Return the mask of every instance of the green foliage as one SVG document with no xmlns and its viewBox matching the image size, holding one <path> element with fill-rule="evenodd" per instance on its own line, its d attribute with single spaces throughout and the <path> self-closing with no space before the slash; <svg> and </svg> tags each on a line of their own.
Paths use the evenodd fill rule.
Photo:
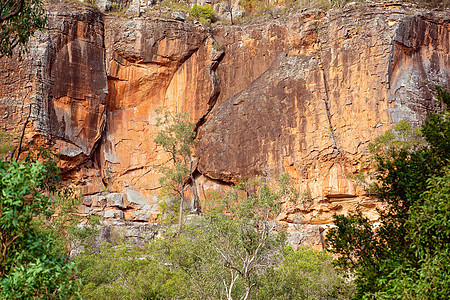
<svg viewBox="0 0 450 300">
<path fill-rule="evenodd" d="M 188 174 L 192 156 L 192 152 L 191 148 L 195 144 L 194 140 L 195 136 L 195 124 L 189 121 L 189 115 L 180 113 L 174 114 L 157 110 L 158 117 L 156 125 L 160 128 L 154 142 L 163 149 L 168 156 L 168 164 L 163 165 L 161 168 L 162 173 L 165 174 L 160 180 L 161 185 L 168 187 L 173 190 L 168 193 L 180 194 L 183 184 L 183 178 Z"/>
<path fill-rule="evenodd" d="M 175 298 L 182 293 L 187 293 L 184 283 L 187 280 L 186 275 L 181 272 L 172 272 L 170 269 L 154 260 L 149 254 L 149 249 L 142 249 L 130 244 L 123 243 L 113 244 L 105 243 L 101 245 L 100 253 L 91 253 L 87 252 L 77 258 L 80 263 L 81 276 L 86 282 L 81 293 L 84 299 L 152 299 Z"/>
<path fill-rule="evenodd" d="M 23 55 L 26 51 L 26 43 L 36 30 L 44 28 L 46 20 L 42 6 L 42 2 L 39 0 L 20 0 L 14 1 L 4 0 L 0 0 L 0 56 L 13 56 L 13 51 L 17 46 L 19 55 Z"/>
<path fill-rule="evenodd" d="M 128 7 L 123 5 L 125 4 L 116 2 L 111 2 L 111 7 L 110 12 L 118 12 L 120 14 L 124 14 Z"/>
<path fill-rule="evenodd" d="M 342 299 L 346 295 L 340 295 L 340 291 L 347 291 L 342 277 L 335 272 L 330 264 L 332 259 L 328 254 L 307 249 L 302 249 L 297 252 L 289 247 L 285 248 L 285 235 L 282 229 L 270 220 L 279 213 L 279 201 L 293 196 L 287 177 L 283 176 L 281 181 L 275 189 L 257 181 L 237 184 L 230 190 L 217 196 L 209 202 L 210 206 L 202 216 L 191 215 L 181 234 L 177 238 L 169 228 L 161 238 L 153 240 L 146 249 L 124 244 L 104 244 L 99 254 L 84 253 L 80 256 L 82 276 L 87 282 L 81 294 L 87 299 L 117 298 L 126 299 Z"/>
<path fill-rule="evenodd" d="M 238 184 L 223 195 L 217 195 L 215 200 L 210 200 L 210 207 L 203 217 L 193 221 L 177 239 L 169 234 L 166 238 L 156 241 L 151 245 L 153 256 L 174 272 L 181 271 L 187 275 L 188 294 L 179 295 L 180 298 L 203 299 L 315 299 L 322 296 L 331 299 L 338 298 L 336 291 L 342 288 L 344 284 L 341 277 L 330 268 L 331 257 L 324 253 L 306 249 L 295 252 L 289 247 L 285 249 L 285 235 L 284 230 L 271 221 L 279 212 L 279 200 L 291 198 L 293 191 L 285 180 L 287 176 L 282 176 L 281 181 L 275 189 L 271 189 L 267 184 L 261 184 L 257 181 Z"/>
<path fill-rule="evenodd" d="M 345 283 L 343 277 L 339 275 L 332 265 L 333 258 L 324 251 L 318 251 L 307 248 L 303 248 L 296 252 L 289 246 L 284 249 L 281 258 L 280 265 L 274 268 L 269 269 L 263 276 L 258 292 L 258 299 L 323 299 L 348 299 L 353 292 L 351 284 Z"/>
<path fill-rule="evenodd" d="M 188 7 L 188 2 L 186 2 L 182 0 L 164 0 L 161 2 L 161 6 L 162 5 L 171 9 L 171 10 L 180 11 L 188 13 L 190 10 L 189 5 Z"/>
<path fill-rule="evenodd" d="M 450 277 L 444 266 L 448 263 L 449 245 L 447 223 L 449 218 L 448 169 L 450 158 L 450 113 L 446 111 L 440 114 L 430 114 L 421 130 L 422 137 L 412 131 L 411 127 L 404 122 L 375 141 L 372 151 L 376 165 L 376 174 L 378 182 L 377 191 L 379 198 L 386 203 L 386 208 L 380 211 L 380 225 L 374 228 L 368 219 L 359 214 L 344 216 L 335 216 L 334 221 L 337 227 L 331 230 L 326 239 L 332 252 L 339 255 L 337 265 L 353 272 L 356 277 L 357 293 L 355 298 L 404 299 L 441 299 L 448 298 L 447 292 L 450 281 Z M 449 95 L 438 89 L 438 94 L 444 108 L 449 99 Z"/>
<path fill-rule="evenodd" d="M 404 120 L 400 120 L 393 128 L 388 130 L 382 135 L 378 137 L 369 145 L 369 149 L 371 153 L 375 156 L 385 155 L 386 153 L 399 151 L 400 149 L 407 150 L 414 150 L 424 145 L 424 141 L 421 132 L 420 128 L 413 130 L 411 123 Z"/>
<path fill-rule="evenodd" d="M 215 22 L 217 19 L 214 11 L 211 6 L 207 5 L 206 6 L 202 6 L 194 5 L 190 11 L 190 15 L 195 18 L 199 20 L 200 22 L 209 24 Z"/>
<path fill-rule="evenodd" d="M 157 110 L 158 117 L 156 125 L 160 128 L 154 141 L 156 145 L 162 148 L 168 157 L 168 161 L 164 164 L 160 166 L 160 170 L 163 175 L 160 179 L 160 184 L 164 187 L 163 192 L 170 202 L 162 205 L 163 209 L 179 207 L 179 231 L 181 230 L 182 220 L 183 205 L 185 198 L 184 191 L 188 183 L 187 178 L 191 181 L 194 193 L 194 206 L 196 211 L 200 214 L 200 209 L 197 190 L 193 173 L 194 171 L 194 162 L 191 149 L 195 143 L 195 124 L 189 121 L 189 115 L 180 113 L 174 114 Z"/>
<path fill-rule="evenodd" d="M 80 225 L 81 218 L 78 214 L 78 206 L 80 203 L 80 198 L 74 189 L 60 185 L 51 195 L 52 203 L 51 211 L 52 215 L 50 219 L 41 215 L 33 218 L 33 222 L 40 233 L 53 239 L 52 248 L 50 254 L 54 256 L 63 255 L 67 255 L 73 250 L 79 251 L 83 248 L 92 249 L 95 245 L 95 239 L 98 234 L 98 230 L 96 226 L 99 224 L 99 217 L 95 216 L 90 216 L 86 225 Z"/>
<path fill-rule="evenodd" d="M 410 242 L 410 246 L 415 258 L 396 265 L 394 270 L 389 274 L 385 289 L 377 293 L 376 297 L 382 299 L 450 299 L 450 291 L 448 287 L 450 283 L 450 271 L 448 267 L 450 263 L 450 248 L 449 244 L 450 230 L 450 168 L 446 167 L 443 171 L 444 175 L 440 176 L 434 176 L 427 181 L 427 189 L 421 196 L 422 203 L 418 203 L 411 208 L 411 212 L 406 224 L 410 229 L 407 237 Z"/>
<path fill-rule="evenodd" d="M 275 253 L 282 249 L 284 243 L 283 234 L 274 235 L 275 224 L 269 222 L 270 218 L 276 214 L 278 206 L 275 202 L 276 194 L 270 191 L 267 185 L 260 185 L 256 193 L 256 183 L 237 185 L 223 196 L 217 198 L 211 210 L 205 213 L 203 218 L 199 219 L 196 223 L 186 227 L 182 234 L 177 238 L 171 238 L 171 234 L 165 239 L 156 241 L 152 248 L 156 250 L 155 257 L 173 267 L 173 271 L 183 271 L 188 275 L 190 288 L 189 295 L 195 298 L 211 297 L 217 299 L 224 297 L 238 297 L 247 298 L 256 287 L 259 275 L 265 268 L 273 263 Z"/>
<path fill-rule="evenodd" d="M 54 238 L 44 232 L 34 218 L 39 217 L 48 218 L 53 214 L 51 192 L 57 191 L 56 184 L 59 180 L 56 167 L 52 160 L 45 153 L 41 153 L 42 162 L 29 157 L 26 162 L 8 161 L 0 161 L 0 251 L 0 298 L 5 299 L 32 299 L 46 297 L 66 297 L 77 293 L 80 286 L 80 281 L 74 277 L 76 273 L 76 265 L 61 253 L 55 253 L 54 247 L 56 243 Z"/>
</svg>

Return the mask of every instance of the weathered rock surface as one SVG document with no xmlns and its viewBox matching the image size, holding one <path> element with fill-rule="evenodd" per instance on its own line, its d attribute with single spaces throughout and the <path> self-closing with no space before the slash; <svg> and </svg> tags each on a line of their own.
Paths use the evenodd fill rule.
<svg viewBox="0 0 450 300">
<path fill-rule="evenodd" d="M 160 212 L 159 201 L 158 165 L 166 160 L 153 141 L 157 133 L 155 108 L 189 113 L 193 121 L 197 123 L 196 176 L 201 197 L 205 198 L 209 190 L 217 190 L 243 178 L 260 177 L 272 182 L 282 173 L 288 173 L 300 195 L 296 203 L 285 203 L 278 220 L 290 223 L 292 244 L 309 243 L 320 249 L 324 230 L 333 214 L 361 210 L 372 220 L 376 219 L 377 199 L 366 192 L 352 176 L 367 165 L 367 143 L 400 120 L 408 120 L 419 126 L 428 111 L 433 109 L 434 85 L 450 86 L 450 20 L 446 11 L 425 12 L 397 4 L 381 4 L 368 7 L 325 11 L 309 10 L 263 24 L 217 27 L 210 29 L 185 21 L 138 18 L 129 19 L 103 15 L 92 9 L 52 5 L 49 14 L 49 31 L 37 34 L 30 43 L 30 54 L 22 61 L 2 59 L 0 79 L 0 128 L 18 134 L 26 123 L 24 149 L 48 145 L 61 153 L 63 171 L 86 195 L 80 206 L 80 213 L 101 215 L 111 223 L 124 224 L 128 221 L 155 222 Z"/>
<path fill-rule="evenodd" d="M 448 86 L 450 78 L 449 17 L 407 13 L 399 4 L 385 7 L 375 6 L 359 10 L 332 12 L 311 11 L 296 16 L 285 24 L 272 23 L 240 29 L 220 28 L 214 30 L 214 36 L 226 53 L 217 70 L 221 83 L 221 92 L 218 102 L 199 131 L 197 150 L 199 172 L 205 177 L 228 182 L 258 176 L 272 179 L 287 171 L 303 197 L 296 205 L 286 206 L 280 220 L 294 223 L 327 224 L 334 213 L 345 213 L 358 209 L 363 211 L 372 219 L 376 219 L 376 198 L 369 196 L 352 178 L 367 159 L 367 144 L 399 120 L 408 120 L 417 125 L 423 120 L 426 112 L 433 109 L 432 97 L 436 84 Z"/>
<path fill-rule="evenodd" d="M 148 199 L 154 199 L 156 190 L 159 186 L 158 180 L 159 176 L 156 165 L 165 160 L 164 155 L 159 153 L 153 141 L 156 136 L 156 116 L 155 109 L 163 107 L 180 112 L 188 112 L 195 121 L 203 117 L 214 103 L 218 93 L 218 83 L 216 79 L 215 70 L 222 53 L 213 47 L 213 40 L 204 28 L 175 21 L 153 21 L 145 19 L 119 20 L 107 17 L 106 43 L 108 83 L 109 87 L 107 121 L 105 134 L 98 155 L 103 177 L 113 191 L 122 191 L 129 186 L 139 189 Z"/>
<path fill-rule="evenodd" d="M 103 15 L 92 8 L 70 8 L 63 6 L 49 6 L 48 25 L 49 30 L 36 34 L 29 44 L 29 52 L 22 62 L 14 58 L 1 60 L 0 110 L 4 113 L 0 123 L 0 127 L 19 136 L 26 125 L 24 147 L 53 146 L 62 157 L 61 166 L 64 171 L 74 168 L 90 157 L 102 134 L 106 118 L 105 109 L 107 89 L 107 78 L 105 73 L 104 44 L 104 30 Z"/>
</svg>

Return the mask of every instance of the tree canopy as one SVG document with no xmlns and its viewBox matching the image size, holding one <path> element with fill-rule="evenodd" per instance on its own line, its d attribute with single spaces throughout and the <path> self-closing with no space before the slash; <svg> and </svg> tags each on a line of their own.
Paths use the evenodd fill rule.
<svg viewBox="0 0 450 300">
<path fill-rule="evenodd" d="M 0 0 L 0 58 L 3 56 L 12 56 L 15 48 L 18 48 L 19 55 L 22 55 L 26 50 L 26 43 L 36 30 L 44 28 L 46 21 L 41 0 Z"/>
<path fill-rule="evenodd" d="M 376 140 L 371 146 L 376 169 L 377 191 L 379 197 L 387 206 L 379 211 L 379 225 L 374 227 L 361 213 L 334 217 L 335 228 L 330 231 L 327 237 L 331 252 L 338 255 L 337 265 L 356 274 L 357 299 L 450 299 L 450 272 L 448 268 L 450 245 L 449 225 L 450 215 L 449 205 L 450 121 L 450 113 L 446 108 L 450 103 L 450 94 L 438 87 L 438 99 L 444 109 L 439 113 L 430 113 L 419 132 L 413 132 L 411 126 L 403 122 Z"/>
<path fill-rule="evenodd" d="M 76 294 L 80 287 L 80 281 L 74 277 L 76 272 L 76 265 L 63 253 L 55 251 L 56 242 L 55 235 L 48 234 L 37 222 L 37 218 L 49 218 L 55 211 L 51 194 L 58 192 L 58 184 L 59 179 L 55 165 L 52 160 L 46 159 L 41 154 L 41 161 L 30 157 L 25 161 L 17 161 L 13 159 L 9 161 L 0 159 L 0 295 L 0 299 L 31 299 L 55 297 L 64 298 Z"/>
</svg>

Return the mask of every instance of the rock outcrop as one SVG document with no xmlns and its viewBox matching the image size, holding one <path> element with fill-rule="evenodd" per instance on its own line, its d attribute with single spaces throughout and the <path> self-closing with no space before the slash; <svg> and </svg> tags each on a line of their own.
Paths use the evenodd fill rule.
<svg viewBox="0 0 450 300">
<path fill-rule="evenodd" d="M 433 98 L 435 84 L 450 86 L 450 19 L 445 11 L 426 12 L 398 4 L 378 4 L 369 6 L 327 11 L 309 10 L 261 24 L 207 28 L 189 21 L 139 18 L 129 19 L 103 15 L 93 9 L 51 5 L 49 12 L 49 30 L 36 35 L 30 43 L 30 54 L 22 61 L 1 59 L 0 87 L 1 129 L 19 134 L 25 125 L 24 149 L 47 145 L 61 153 L 61 165 L 66 176 L 80 186 L 85 197 L 79 211 L 87 214 L 96 213 L 116 222 L 155 222 L 159 212 L 159 174 L 157 166 L 166 160 L 153 141 L 157 133 L 155 108 L 188 113 L 197 124 L 196 175 L 201 198 L 205 198 L 209 190 L 219 189 L 244 178 L 261 177 L 272 182 L 282 173 L 288 173 L 300 195 L 297 202 L 284 204 L 279 220 L 291 224 L 293 244 L 311 243 L 320 248 L 323 242 L 323 230 L 331 221 L 331 216 L 361 209 L 372 221 L 377 219 L 375 208 L 381 204 L 352 178 L 361 169 L 367 168 L 368 143 L 400 120 L 408 120 L 417 125 L 421 124 L 427 112 L 434 109 Z"/>
<path fill-rule="evenodd" d="M 328 224 L 333 213 L 346 213 L 357 209 L 362 210 L 372 219 L 376 219 L 376 199 L 367 194 L 353 177 L 368 159 L 367 148 L 369 142 L 400 120 L 408 120 L 419 126 L 427 111 L 434 109 L 432 97 L 437 84 L 448 86 L 450 78 L 449 25 L 448 19 L 439 19 L 435 16 L 420 14 L 409 15 L 400 5 L 376 6 L 359 10 L 348 10 L 325 14 L 321 11 L 311 11 L 298 15 L 285 24 L 273 23 L 239 29 L 221 28 L 214 30 L 214 36 L 226 53 L 218 69 L 222 89 L 218 102 L 207 121 L 200 129 L 198 139 L 199 172 L 206 177 L 227 182 L 256 176 L 274 178 L 284 172 L 288 172 L 304 199 L 292 207 L 287 207 L 280 219 L 294 223 Z"/>
<path fill-rule="evenodd" d="M 0 122 L 0 128 L 19 136 L 24 132 L 24 149 L 40 147 L 53 147 L 62 157 L 62 170 L 67 171 L 78 166 L 91 156 L 104 130 L 106 115 L 107 78 L 105 71 L 104 29 L 103 14 L 90 8 L 51 6 L 48 13 L 48 30 L 36 34 L 29 43 L 29 53 L 21 62 L 15 57 L 1 60 L 0 108 L 4 114 Z"/>
</svg>

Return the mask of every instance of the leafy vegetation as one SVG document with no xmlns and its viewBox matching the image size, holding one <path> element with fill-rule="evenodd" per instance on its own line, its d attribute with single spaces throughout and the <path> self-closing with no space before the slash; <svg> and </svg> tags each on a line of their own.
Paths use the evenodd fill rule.
<svg viewBox="0 0 450 300">
<path fill-rule="evenodd" d="M 194 5 L 190 11 L 190 15 L 195 18 L 199 20 L 200 22 L 208 24 L 215 22 L 217 19 L 216 15 L 212 7 L 208 5 L 204 6 L 202 6 Z"/>
<path fill-rule="evenodd" d="M 179 234 L 182 226 L 183 203 L 185 203 L 185 190 L 188 184 L 188 179 L 192 183 L 194 198 L 194 208 L 197 213 L 200 213 L 200 208 L 198 195 L 194 175 L 194 160 L 191 149 L 194 144 L 195 132 L 195 124 L 189 121 L 189 115 L 180 113 L 174 114 L 157 110 L 158 117 L 156 125 L 160 128 L 154 141 L 156 145 L 162 148 L 168 157 L 168 161 L 159 168 L 163 175 L 160 179 L 160 183 L 164 188 L 164 194 L 174 206 L 178 206 L 179 210 Z"/>
<path fill-rule="evenodd" d="M 380 211 L 380 224 L 376 228 L 360 213 L 347 216 L 335 216 L 334 221 L 337 227 L 331 230 L 327 238 L 332 253 L 338 254 L 337 265 L 344 269 L 352 271 L 356 277 L 357 293 L 355 298 L 398 299 L 449 299 L 450 273 L 448 269 L 450 243 L 448 227 L 450 218 L 448 189 L 450 150 L 450 112 L 446 110 L 441 113 L 431 113 L 421 129 L 421 133 L 412 130 L 408 123 L 402 122 L 394 131 L 390 131 L 376 140 L 372 147 L 376 167 L 377 191 L 379 198 L 386 203 L 386 208 Z M 443 107 L 448 107 L 450 100 L 449 94 L 442 89 L 438 89 L 438 97 Z"/>
<path fill-rule="evenodd" d="M 21 299 L 50 298 L 54 297 L 61 298 L 76 294 L 79 290 L 81 282 L 76 277 L 76 264 L 68 259 L 66 251 L 56 251 L 54 247 L 57 243 L 54 235 L 49 235 L 41 227 L 42 223 L 36 222 L 38 217 L 48 220 L 54 212 L 53 201 L 51 195 L 59 192 L 57 169 L 50 156 L 47 156 L 45 152 L 40 152 L 41 161 L 30 157 L 26 161 L 18 162 L 13 159 L 9 161 L 0 160 L 0 251 L 0 299 Z"/>
<path fill-rule="evenodd" d="M 36 30 L 44 28 L 46 20 L 42 6 L 42 2 L 39 0 L 19 0 L 15 1 L 5 0 L 0 0 L 0 57 L 5 56 L 12 56 L 15 48 L 18 48 L 19 55 L 26 53 L 26 43 Z"/>
<path fill-rule="evenodd" d="M 142 248 L 127 244 L 104 244 L 101 252 L 92 254 L 86 253 L 80 256 L 82 275 L 88 283 L 84 288 L 82 294 L 87 299 L 98 299 L 119 297 L 125 299 L 341 299 L 348 298 L 349 287 L 331 266 L 332 259 L 327 253 L 305 248 L 295 252 L 291 247 L 286 247 L 284 230 L 271 221 L 279 209 L 279 200 L 293 197 L 291 189 L 283 180 L 274 190 L 267 185 L 256 182 L 238 184 L 228 191 L 214 196 L 210 202 L 202 217 L 193 214 L 178 237 L 170 228 L 159 238 Z"/>
<path fill-rule="evenodd" d="M 10 157 L 15 148 L 13 144 L 13 136 L 10 135 L 6 133 L 0 131 L 0 159 L 5 159 Z"/>
<path fill-rule="evenodd" d="M 175 298 L 180 294 L 186 293 L 187 286 L 184 285 L 186 275 L 180 272 L 173 272 L 167 267 L 154 260 L 150 255 L 150 248 L 140 248 L 122 241 L 115 243 L 102 243 L 99 253 L 91 253 L 88 251 L 76 258 L 80 263 L 80 275 L 86 282 L 80 295 L 86 299 L 150 299 Z"/>
</svg>

